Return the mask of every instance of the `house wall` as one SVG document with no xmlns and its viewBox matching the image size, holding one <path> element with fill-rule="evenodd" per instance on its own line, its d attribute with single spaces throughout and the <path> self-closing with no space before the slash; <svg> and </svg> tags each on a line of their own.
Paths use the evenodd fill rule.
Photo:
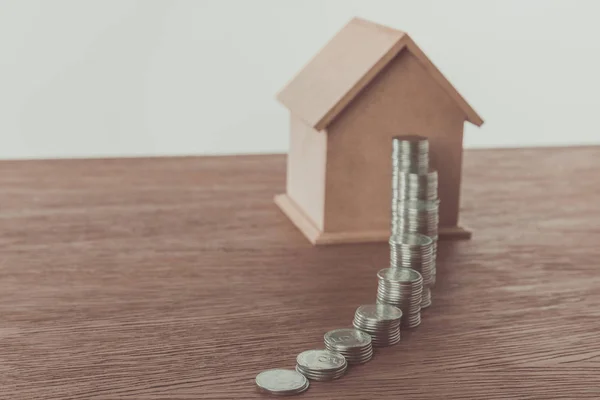
<svg viewBox="0 0 600 400">
<path fill-rule="evenodd" d="M 325 185 L 325 169 L 327 142 L 327 133 L 317 131 L 310 127 L 300 119 L 292 115 L 290 123 L 290 148 L 287 159 L 287 193 L 319 230 L 323 230 L 324 220 Z"/>
<path fill-rule="evenodd" d="M 456 226 L 458 221 L 462 159 L 462 143 L 465 115 L 443 90 L 427 73 L 416 58 L 404 49 L 339 116 L 328 128 L 327 175 L 326 179 L 325 230 L 329 232 L 360 231 L 378 231 L 389 229 L 391 202 L 391 143 L 393 135 L 418 134 L 430 138 L 430 163 L 439 172 L 440 212 L 440 226 Z"/>
</svg>

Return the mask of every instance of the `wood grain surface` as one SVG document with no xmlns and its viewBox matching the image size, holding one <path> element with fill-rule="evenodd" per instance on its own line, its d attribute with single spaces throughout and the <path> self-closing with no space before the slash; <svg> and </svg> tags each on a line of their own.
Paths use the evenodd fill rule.
<svg viewBox="0 0 600 400">
<path fill-rule="evenodd" d="M 383 244 L 347 245 L 313 248 L 273 203 L 273 195 L 284 190 L 285 160 L 283 156 L 226 157 L 0 162 L 0 399 L 241 399 L 268 398 L 255 391 L 254 378 L 263 368 L 293 367 L 297 353 L 322 346 L 322 334 L 331 329 L 350 326 L 356 306 L 375 301 L 376 271 L 388 264 L 388 248 Z M 471 241 L 444 242 L 439 245 L 438 283 L 432 307 L 424 312 L 422 326 L 404 334 L 401 344 L 378 350 L 372 362 L 353 368 L 339 381 L 313 384 L 301 399 L 600 399 L 600 205 L 600 147 L 467 151 L 465 156 L 461 222 L 475 232 Z"/>
</svg>

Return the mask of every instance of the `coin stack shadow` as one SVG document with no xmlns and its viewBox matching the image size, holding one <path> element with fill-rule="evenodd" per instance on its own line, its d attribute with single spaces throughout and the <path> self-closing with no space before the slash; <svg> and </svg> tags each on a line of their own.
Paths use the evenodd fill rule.
<svg viewBox="0 0 600 400">
<path fill-rule="evenodd" d="M 357 329 L 346 328 L 329 331 L 324 336 L 324 342 L 327 350 L 343 355 L 348 364 L 362 364 L 367 362 L 372 358 L 373 354 L 372 339 L 369 334 Z"/>
<path fill-rule="evenodd" d="M 377 294 L 377 304 L 388 304 L 399 308 L 402 312 L 401 326 L 405 328 L 414 328 L 421 324 L 421 306 L 423 287 L 423 279 L 421 274 L 416 270 L 409 268 L 387 268 L 379 271 L 377 275 L 379 279 Z"/>
<path fill-rule="evenodd" d="M 399 267 L 408 267 L 416 269 L 423 274 L 424 282 L 424 287 L 422 299 L 422 309 L 431 306 L 431 288 L 435 285 L 438 230 L 439 220 L 438 173 L 429 166 L 429 143 L 427 138 L 420 136 L 395 136 L 392 141 L 392 200 L 390 249 L 391 255 L 390 266 L 394 268 Z M 397 255 L 394 259 L 393 253 L 403 253 L 403 249 L 408 246 L 398 246 L 401 235 L 406 233 L 416 233 L 428 236 L 432 239 L 431 250 L 431 265 L 419 265 L 417 261 L 413 265 L 399 264 L 395 262 L 407 257 Z M 427 256 L 423 254 L 422 258 L 427 260 Z M 431 272 L 426 270 L 431 267 Z"/>
<path fill-rule="evenodd" d="M 376 347 L 382 347 L 394 345 L 401 340 L 401 333 L 400 328 L 402 312 L 399 308 L 386 304 L 374 304 L 372 305 L 362 305 L 356 309 L 353 326 L 357 329 L 367 333 L 372 337 L 372 345 Z"/>
</svg>

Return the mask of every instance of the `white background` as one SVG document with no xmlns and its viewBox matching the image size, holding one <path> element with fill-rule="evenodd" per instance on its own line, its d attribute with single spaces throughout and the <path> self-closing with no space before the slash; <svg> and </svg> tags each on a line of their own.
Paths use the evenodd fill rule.
<svg viewBox="0 0 600 400">
<path fill-rule="evenodd" d="M 140 155 L 280 152 L 288 150 L 287 111 L 274 100 L 275 93 L 354 15 L 407 31 L 486 121 L 481 129 L 467 124 L 465 147 L 500 147 L 600 143 L 600 22 L 600 1 L 590 0 L 378 0 L 167 0 L 0 0 L 0 158 L 71 157 Z"/>
</svg>

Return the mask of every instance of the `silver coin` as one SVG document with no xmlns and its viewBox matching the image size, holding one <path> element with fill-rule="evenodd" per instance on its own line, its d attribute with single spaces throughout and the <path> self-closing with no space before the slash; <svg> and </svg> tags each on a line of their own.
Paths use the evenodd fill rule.
<svg viewBox="0 0 600 400">
<path fill-rule="evenodd" d="M 393 324 L 372 324 L 360 319 L 355 318 L 352 325 L 356 328 L 358 325 L 358 329 L 367 332 L 371 330 L 378 331 L 390 331 L 396 329 L 400 325 L 400 321 Z"/>
<path fill-rule="evenodd" d="M 413 269 L 407 268 L 386 268 L 379 271 L 377 275 L 380 279 L 389 283 L 402 283 L 411 284 L 419 282 L 422 282 L 422 278 L 421 274 L 417 271 Z"/>
<path fill-rule="evenodd" d="M 392 140 L 392 160 L 393 170 L 396 174 L 400 171 L 409 171 L 417 173 L 426 173 L 429 168 L 429 143 L 427 138 L 415 135 L 396 136 Z"/>
<path fill-rule="evenodd" d="M 359 356 L 348 356 L 348 357 L 351 362 L 351 364 L 359 362 L 361 363 L 367 361 L 371 359 L 374 353 L 373 352 L 372 347 L 369 353 L 366 353 Z"/>
<path fill-rule="evenodd" d="M 403 311 L 404 314 L 408 314 L 412 311 L 417 311 L 420 309 L 420 305 L 422 297 L 422 293 L 418 292 L 415 297 L 410 298 L 401 296 L 394 296 L 390 294 L 385 294 L 379 291 L 376 298 L 378 303 L 390 304 L 399 308 Z"/>
<path fill-rule="evenodd" d="M 355 357 L 365 355 L 371 352 L 372 350 L 371 344 L 371 340 L 370 339 L 369 345 L 370 346 L 363 349 L 357 350 L 340 350 L 333 347 L 327 347 L 327 350 L 337 352 L 341 354 L 345 357 L 347 362 L 349 357 Z M 368 333 L 364 332 L 363 333 L 370 336 Z"/>
<path fill-rule="evenodd" d="M 389 320 L 378 321 L 368 320 L 364 318 L 357 314 L 354 319 L 355 322 L 360 324 L 366 327 L 372 327 L 380 329 L 392 329 L 400 323 L 401 319 L 394 320 L 388 321 Z M 380 304 L 383 305 L 388 305 L 386 304 Z"/>
<path fill-rule="evenodd" d="M 368 350 L 360 353 L 356 353 L 345 355 L 345 357 L 348 363 L 351 359 L 352 360 L 362 359 L 366 357 L 370 357 L 373 353 L 373 350 L 371 344 Z"/>
<path fill-rule="evenodd" d="M 397 337 L 401 335 L 401 331 L 399 328 L 394 331 L 376 334 L 373 338 L 373 342 L 378 342 L 390 339 Z"/>
<path fill-rule="evenodd" d="M 384 282 L 381 282 L 378 287 L 379 291 L 383 293 L 383 294 L 387 293 L 395 295 L 399 295 L 407 299 L 411 296 L 416 296 L 422 294 L 423 289 L 422 285 L 404 285 L 392 284 Z"/>
<path fill-rule="evenodd" d="M 418 215 L 424 217 L 434 217 L 438 210 L 439 209 L 440 201 L 439 199 L 433 200 L 402 200 L 402 199 L 398 201 L 399 210 L 406 214 L 413 214 Z"/>
<path fill-rule="evenodd" d="M 398 330 L 395 334 L 389 334 L 380 336 L 376 336 L 373 340 L 373 343 L 378 343 L 387 342 L 401 337 L 401 331 Z"/>
<path fill-rule="evenodd" d="M 392 336 L 379 339 L 376 341 L 374 341 L 374 346 L 378 347 L 382 345 L 387 345 L 391 343 L 396 343 L 400 341 L 401 339 L 401 335 L 397 334 L 397 335 Z"/>
<path fill-rule="evenodd" d="M 372 336 L 372 341 L 375 340 L 374 335 L 388 335 L 398 330 L 400 326 L 400 323 L 394 327 L 390 328 L 385 327 L 383 328 L 379 327 L 367 326 L 360 323 L 361 322 L 354 321 L 353 325 L 358 329 Z"/>
<path fill-rule="evenodd" d="M 354 365 L 359 364 L 363 364 L 369 362 L 373 357 L 373 353 L 371 353 L 371 354 L 362 358 L 358 358 L 352 359 L 350 363 Z"/>
<path fill-rule="evenodd" d="M 272 369 L 261 372 L 257 375 L 255 380 L 256 384 L 260 391 L 273 394 L 282 395 L 291 395 L 301 393 L 308 389 L 309 385 L 308 379 L 303 375 L 297 371 L 284 369 Z"/>
<path fill-rule="evenodd" d="M 434 243 L 430 237 L 421 234 L 415 233 L 401 233 L 403 234 L 392 235 L 389 240 L 390 244 L 394 244 L 400 246 L 407 247 L 405 248 L 414 247 L 426 247 L 430 251 L 432 250 L 426 246 L 430 246 Z"/>
<path fill-rule="evenodd" d="M 346 370 L 345 367 L 343 370 L 333 373 L 317 373 L 309 371 L 304 369 L 298 365 L 296 365 L 296 371 L 311 380 L 318 381 L 329 381 L 341 378 L 345 374 Z"/>
<path fill-rule="evenodd" d="M 297 357 L 296 362 L 301 368 L 313 371 L 336 371 L 340 369 L 345 368 L 347 364 L 345 359 L 341 354 L 326 350 L 310 350 L 300 353 Z"/>
<path fill-rule="evenodd" d="M 339 370 L 335 371 L 316 371 L 305 368 L 297 364 L 296 365 L 296 370 L 304 375 L 309 378 L 313 376 L 318 377 L 331 377 L 340 376 L 344 374 L 347 368 L 346 366 L 343 368 Z"/>
<path fill-rule="evenodd" d="M 411 316 L 411 318 L 404 321 L 403 322 L 401 326 L 405 328 L 410 328 L 408 329 L 414 328 L 420 325 L 421 321 L 421 314 L 419 313 L 414 314 L 416 315 Z"/>
<path fill-rule="evenodd" d="M 387 347 L 392 346 L 400 342 L 401 341 L 400 337 L 396 338 L 396 339 L 385 342 L 380 342 L 374 343 L 374 346 L 377 347 Z"/>
<path fill-rule="evenodd" d="M 372 352 L 372 345 L 370 342 L 369 347 L 369 348 L 359 352 L 345 352 L 343 353 L 333 348 L 328 348 L 328 350 L 333 351 L 340 352 L 340 354 L 344 355 L 345 358 L 348 363 L 351 359 L 361 358 L 368 355 Z"/>
<path fill-rule="evenodd" d="M 364 363 L 372 358 L 373 354 L 373 350 L 372 343 L 369 343 L 369 348 L 363 351 L 357 352 L 347 352 L 343 354 L 348 364 Z"/>
<path fill-rule="evenodd" d="M 347 328 L 342 329 L 338 329 L 327 332 L 324 336 L 325 343 L 336 347 L 342 349 L 362 348 L 370 345 L 371 337 L 360 330 Z"/>
<path fill-rule="evenodd" d="M 372 330 L 368 330 L 364 328 L 360 328 L 365 330 L 363 331 L 373 337 L 372 338 L 372 344 L 381 338 L 386 337 L 388 337 L 395 334 L 399 331 L 399 327 L 398 327 L 394 330 L 384 331 Z"/>
<path fill-rule="evenodd" d="M 377 322 L 382 322 L 387 321 L 392 322 L 400 320 L 402 316 L 402 311 L 394 306 L 378 304 L 372 304 L 370 305 L 361 305 L 356 311 L 356 316 L 360 317 L 366 321 Z"/>
<path fill-rule="evenodd" d="M 432 295 L 431 290 L 428 286 L 427 288 L 424 288 L 424 290 L 422 298 L 421 307 L 422 309 L 430 307 L 432 303 Z"/>
<path fill-rule="evenodd" d="M 401 339 L 401 334 L 397 334 L 392 336 L 379 338 L 377 340 L 372 343 L 376 347 L 383 345 L 385 345 L 391 343 L 395 343 Z"/>
</svg>

